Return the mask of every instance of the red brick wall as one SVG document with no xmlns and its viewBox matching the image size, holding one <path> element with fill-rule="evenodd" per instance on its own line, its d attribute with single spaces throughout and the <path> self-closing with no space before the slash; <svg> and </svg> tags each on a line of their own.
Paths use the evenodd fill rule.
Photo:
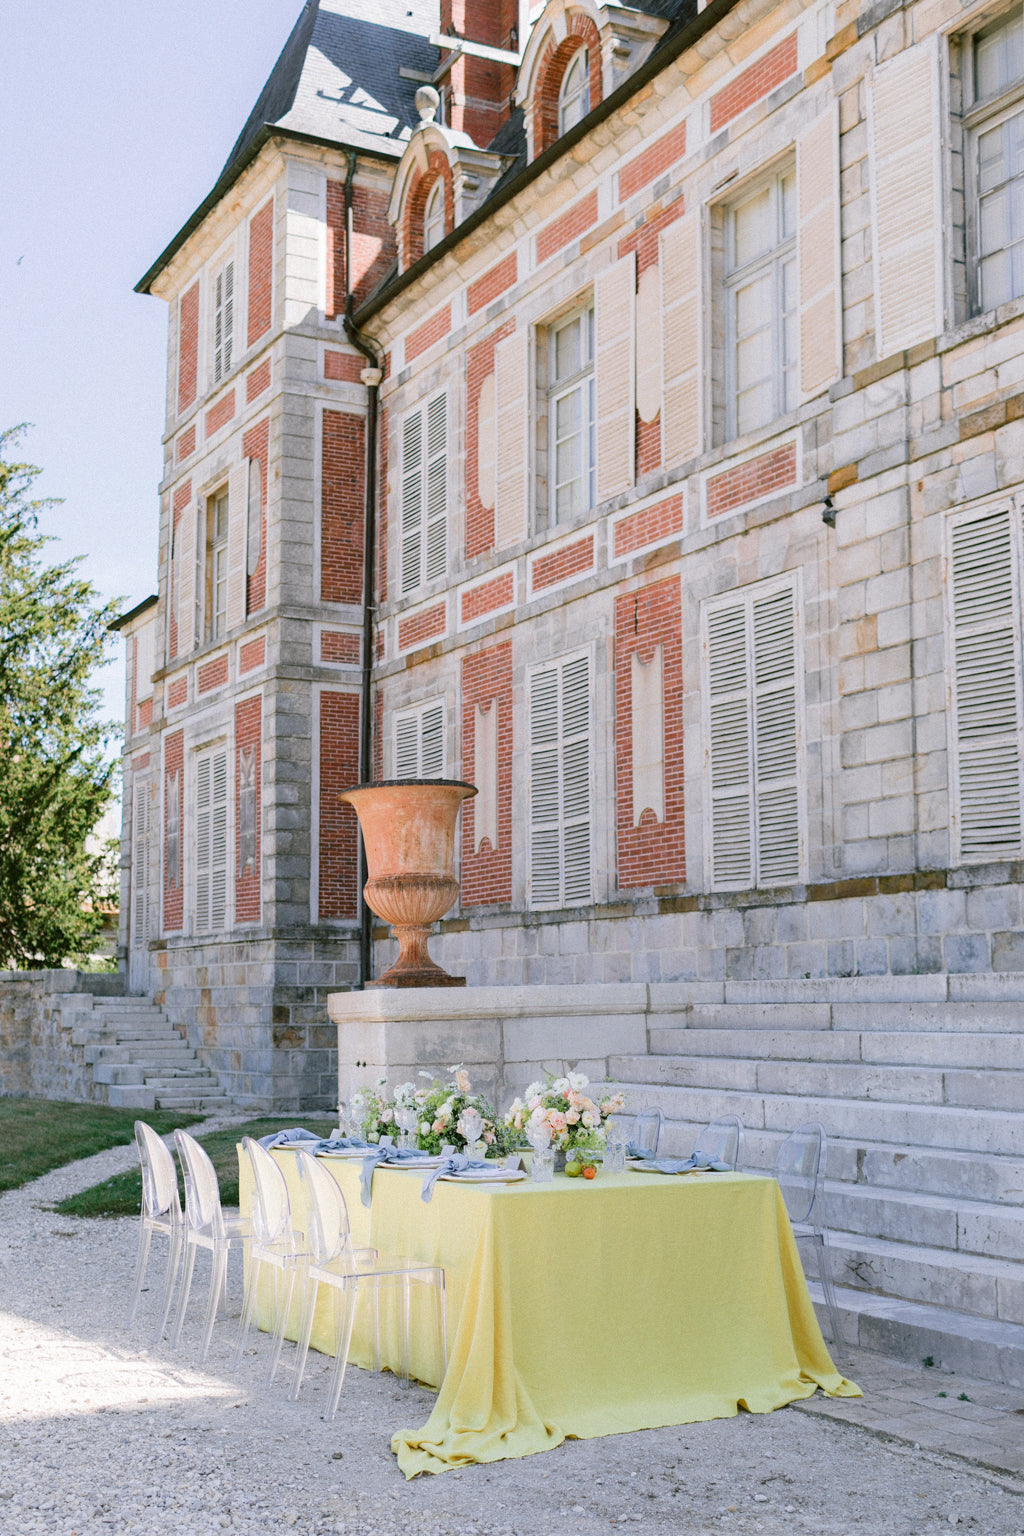
<svg viewBox="0 0 1024 1536">
<path fill-rule="evenodd" d="M 260 554 L 256 569 L 247 579 L 247 614 L 254 614 L 266 604 L 267 483 L 269 440 L 269 417 L 251 427 L 243 437 L 243 457 L 259 460 L 261 468 L 261 529 Z"/>
<path fill-rule="evenodd" d="M 570 243 L 597 222 L 598 212 L 597 193 L 592 192 L 541 231 L 537 239 L 538 262 L 542 263 Z"/>
<path fill-rule="evenodd" d="M 683 530 L 683 495 L 676 495 L 624 518 L 615 524 L 613 534 L 613 556 L 619 558 L 644 548 Z"/>
<path fill-rule="evenodd" d="M 196 690 L 198 695 L 204 694 L 224 685 L 228 681 L 229 669 L 229 662 L 227 653 L 215 658 L 198 668 Z"/>
<path fill-rule="evenodd" d="M 766 96 L 776 87 L 795 73 L 797 66 L 797 38 L 795 33 L 782 41 L 715 95 L 711 101 L 711 132 L 715 133 L 748 107 Z"/>
<path fill-rule="evenodd" d="M 327 663 L 350 665 L 359 665 L 361 652 L 361 636 L 350 632 L 323 630 L 320 639 L 320 659 Z"/>
<path fill-rule="evenodd" d="M 252 218 L 249 228 L 249 279 L 247 345 L 251 346 L 270 329 L 272 313 L 274 205 L 272 197 Z"/>
<path fill-rule="evenodd" d="M 257 696 L 235 705 L 235 806 L 240 806 L 242 752 L 255 751 L 256 819 L 256 837 L 255 860 L 243 870 L 241 866 L 240 815 L 236 808 L 235 823 L 235 923 L 258 922 L 261 915 L 261 759 L 262 737 L 262 698 Z"/>
<path fill-rule="evenodd" d="M 681 592 L 678 576 L 617 597 L 615 619 L 617 838 L 618 883 L 622 889 L 678 882 L 685 879 L 685 848 L 684 837 Z M 657 645 L 663 645 L 665 776 L 665 822 L 657 822 L 650 810 L 645 811 L 639 827 L 633 825 L 632 786 L 632 738 L 631 657 L 638 650 L 644 663 L 650 660 Z"/>
<path fill-rule="evenodd" d="M 707 518 L 712 518 L 791 486 L 796 483 L 796 444 L 791 442 L 708 479 L 706 486 Z"/>
<path fill-rule="evenodd" d="M 518 279 L 517 260 L 517 253 L 513 250 L 508 256 L 467 288 L 467 302 L 468 314 L 472 315 L 515 285 Z"/>
<path fill-rule="evenodd" d="M 659 236 L 662 230 L 682 216 L 685 210 L 684 201 L 681 196 L 664 209 L 658 203 L 648 211 L 643 225 L 619 241 L 617 251 L 619 259 L 633 252 L 637 255 L 637 278 L 649 267 L 657 264 L 659 259 Z"/>
<path fill-rule="evenodd" d="M 409 333 L 406 340 L 405 357 L 407 365 L 451 331 L 451 306 L 446 304 L 443 309 Z"/>
<path fill-rule="evenodd" d="M 182 412 L 195 402 L 197 395 L 198 363 L 199 285 L 197 281 L 181 298 L 179 318 L 178 399 L 178 411 Z"/>
<path fill-rule="evenodd" d="M 379 455 L 377 486 L 377 545 L 375 561 L 375 574 L 378 597 L 381 602 L 386 602 L 388 591 L 387 544 L 389 493 L 388 468 L 388 446 L 389 412 L 383 405 L 379 410 L 378 425 Z"/>
<path fill-rule="evenodd" d="M 400 651 L 406 651 L 444 634 L 446 629 L 446 608 L 444 602 L 399 621 L 398 630 L 398 643 Z"/>
<path fill-rule="evenodd" d="M 494 508 L 484 508 L 479 496 L 478 455 L 479 394 L 484 380 L 494 372 L 494 355 L 497 344 L 515 331 L 515 321 L 509 320 L 482 343 L 467 352 L 466 361 L 467 393 L 466 464 L 466 557 L 471 558 L 494 548 Z"/>
<path fill-rule="evenodd" d="M 406 196 L 402 219 L 403 240 L 402 244 L 403 268 L 407 269 L 423 255 L 423 221 L 428 197 L 438 179 L 443 178 L 445 186 L 445 233 L 450 232 L 454 225 L 454 194 L 451 168 L 447 158 L 441 151 L 435 149 L 429 153 L 427 170 L 416 179 Z"/>
<path fill-rule="evenodd" d="M 213 435 L 223 426 L 232 420 L 235 414 L 235 391 L 232 389 L 205 414 L 205 434 L 207 438 Z"/>
<path fill-rule="evenodd" d="M 136 729 L 141 730 L 146 729 L 152 724 L 153 716 L 154 702 L 152 698 L 148 698 L 137 705 L 137 718 Z"/>
<path fill-rule="evenodd" d="M 184 844 L 183 732 L 177 732 L 164 738 L 164 819 L 163 898 L 163 928 L 167 931 L 180 930 L 183 925 L 183 874 L 182 863 Z M 177 807 L 179 828 L 178 857 L 174 868 L 169 867 L 167 844 L 167 817 L 170 804 L 170 779 L 177 773 Z"/>
<path fill-rule="evenodd" d="M 170 684 L 167 694 L 167 706 L 171 709 L 179 707 L 187 701 L 188 695 L 188 682 L 187 677 L 180 677 Z"/>
<path fill-rule="evenodd" d="M 650 145 L 619 173 L 619 200 L 625 202 L 641 189 L 655 180 L 686 154 L 686 125 L 684 121 Z"/>
<path fill-rule="evenodd" d="M 137 773 L 146 770 L 150 767 L 151 756 L 148 751 L 133 758 L 131 764 L 131 769 L 133 773 Z"/>
<path fill-rule="evenodd" d="M 177 461 L 180 462 L 191 455 L 195 451 L 196 441 L 196 432 L 194 423 L 177 439 L 175 451 Z"/>
<path fill-rule="evenodd" d="M 466 624 L 495 611 L 505 609 L 511 605 L 514 594 L 514 580 L 512 571 L 508 571 L 489 582 L 484 583 L 461 594 L 461 622 Z"/>
<path fill-rule="evenodd" d="M 347 353 L 332 349 L 326 349 L 324 355 L 324 379 L 356 383 L 360 382 L 360 374 L 367 365 L 366 359 L 358 353 Z"/>
<path fill-rule="evenodd" d="M 344 185 L 340 180 L 328 179 L 326 190 L 327 246 L 326 261 L 326 314 L 328 318 L 344 314 L 346 297 L 345 290 L 344 251 L 345 226 Z"/>
<path fill-rule="evenodd" d="M 321 601 L 357 603 L 362 601 L 365 500 L 365 420 L 361 417 L 337 411 L 325 411 L 323 417 L 321 496 Z"/>
<path fill-rule="evenodd" d="M 239 664 L 238 669 L 240 674 L 245 674 L 264 665 L 266 656 L 266 637 L 262 635 L 257 638 L 242 644 L 239 651 Z"/>
<path fill-rule="evenodd" d="M 192 499 L 192 488 L 190 480 L 185 480 L 174 492 L 172 506 L 172 545 L 177 545 L 178 529 L 182 514 L 190 507 Z M 178 653 L 177 612 L 177 594 L 174 588 L 175 574 L 172 563 L 167 595 L 170 617 L 168 639 L 168 660 L 173 659 Z"/>
<path fill-rule="evenodd" d="M 377 285 L 394 261 L 396 250 L 394 231 L 387 217 L 388 197 L 385 193 L 360 185 L 357 181 L 353 188 L 352 201 L 353 238 L 350 278 L 356 305 L 360 304 Z M 328 317 L 342 316 L 345 311 L 345 227 L 344 182 L 330 178 L 327 183 L 327 239 L 326 312 Z"/>
<path fill-rule="evenodd" d="M 474 799 L 463 802 L 461 884 L 463 905 L 471 906 L 510 902 L 512 898 L 512 865 L 511 842 L 512 805 L 513 706 L 512 645 L 506 642 L 465 657 L 462 662 L 462 713 L 463 775 L 468 776 L 473 770 L 475 746 L 475 706 L 498 708 L 498 848 L 492 850 L 484 843 L 477 854 L 473 852 L 475 834 Z"/>
<path fill-rule="evenodd" d="M 600 37 L 592 19 L 577 10 L 569 14 L 568 35 L 556 48 L 552 40 L 547 46 L 537 69 L 533 100 L 534 156 L 538 156 L 558 139 L 558 103 L 561 86 L 570 61 L 579 48 L 585 46 L 589 47 L 590 111 L 602 100 L 601 51 Z"/>
<path fill-rule="evenodd" d="M 271 367 L 270 360 L 268 359 L 247 376 L 246 383 L 246 400 L 249 404 L 269 387 L 271 380 Z"/>
<path fill-rule="evenodd" d="M 531 590 L 536 592 L 555 585 L 592 568 L 594 563 L 594 541 L 592 534 L 570 545 L 564 546 L 535 560 L 531 571 Z"/>
<path fill-rule="evenodd" d="M 374 781 L 380 781 L 383 777 L 383 690 L 379 689 L 375 693 L 374 704 L 372 742 L 371 748 L 373 767 L 373 775 Z"/>
<path fill-rule="evenodd" d="M 354 809 L 338 800 L 339 793 L 355 784 L 358 780 L 360 703 L 358 693 L 324 690 L 320 694 L 319 883 L 318 914 L 319 920 L 354 919 L 357 915 L 357 822 Z"/>
</svg>

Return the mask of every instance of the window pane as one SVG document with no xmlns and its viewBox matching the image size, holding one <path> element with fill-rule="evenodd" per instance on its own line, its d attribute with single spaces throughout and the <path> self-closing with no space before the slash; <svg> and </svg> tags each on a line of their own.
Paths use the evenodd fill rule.
<svg viewBox="0 0 1024 1536">
<path fill-rule="evenodd" d="M 1011 295 L 1009 254 L 1005 250 L 983 260 L 980 264 L 980 301 L 982 310 L 987 310 L 1007 301 Z"/>
<path fill-rule="evenodd" d="M 1020 11 L 975 40 L 975 93 L 978 98 L 986 98 L 1000 93 L 1024 74 L 1024 31 Z"/>
<path fill-rule="evenodd" d="M 736 410 L 737 416 L 736 430 L 738 435 L 754 430 L 771 420 L 774 413 L 771 382 L 766 380 L 750 390 L 738 393 Z"/>
<path fill-rule="evenodd" d="M 787 239 L 795 234 L 797 217 L 796 204 L 796 177 L 794 172 L 781 177 L 780 239 Z"/>
<path fill-rule="evenodd" d="M 1009 199 L 1005 188 L 982 199 L 980 203 L 980 251 L 983 256 L 999 251 L 1010 243 L 1009 212 Z"/>
<path fill-rule="evenodd" d="M 769 186 L 736 208 L 733 215 L 733 267 L 740 267 L 771 249 L 776 244 L 774 222 L 772 215 L 772 188 Z"/>
<path fill-rule="evenodd" d="M 576 374 L 582 365 L 581 346 L 581 329 L 582 317 L 578 317 L 555 332 L 554 341 L 554 381 L 566 380 Z"/>
</svg>

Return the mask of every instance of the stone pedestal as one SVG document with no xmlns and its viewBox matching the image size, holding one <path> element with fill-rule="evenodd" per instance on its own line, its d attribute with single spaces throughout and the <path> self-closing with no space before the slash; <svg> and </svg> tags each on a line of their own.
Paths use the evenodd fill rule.
<svg viewBox="0 0 1024 1536">
<path fill-rule="evenodd" d="M 596 1083 L 609 1076 L 611 1057 L 646 1053 L 648 987 L 642 984 L 609 985 L 439 988 L 403 991 L 372 990 L 330 994 L 327 1009 L 338 1030 L 339 1098 L 348 1101 L 354 1089 L 386 1077 L 391 1087 L 416 1077 L 421 1070 L 443 1078 L 454 1064 L 465 1064 L 475 1091 L 485 1094 L 500 1112 L 531 1081 L 549 1071 L 580 1070 Z"/>
</svg>

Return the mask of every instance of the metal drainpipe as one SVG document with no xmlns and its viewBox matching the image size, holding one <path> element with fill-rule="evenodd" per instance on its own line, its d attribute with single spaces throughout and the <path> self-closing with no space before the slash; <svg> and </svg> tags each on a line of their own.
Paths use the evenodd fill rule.
<svg viewBox="0 0 1024 1536">
<path fill-rule="evenodd" d="M 353 321 L 354 295 L 352 290 L 350 257 L 353 233 L 353 185 L 357 162 L 356 152 L 350 152 L 345 185 L 345 302 L 344 327 L 347 338 L 369 361 L 361 376 L 368 392 L 367 403 L 366 460 L 364 526 L 363 636 L 362 699 L 359 752 L 359 783 L 369 782 L 373 775 L 372 750 L 372 674 L 373 665 L 376 510 L 378 438 L 378 392 L 383 373 L 380 357 L 370 341 L 359 332 Z M 364 844 L 359 838 L 360 944 L 360 987 L 364 989 L 372 974 L 372 914 L 361 893 L 368 877 Z"/>
</svg>

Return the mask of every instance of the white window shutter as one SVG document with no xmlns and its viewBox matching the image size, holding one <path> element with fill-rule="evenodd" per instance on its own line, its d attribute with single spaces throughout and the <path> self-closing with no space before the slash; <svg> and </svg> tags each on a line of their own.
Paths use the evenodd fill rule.
<svg viewBox="0 0 1024 1536">
<path fill-rule="evenodd" d="M 439 700 L 425 707 L 399 715 L 395 719 L 395 776 L 399 778 L 442 778 L 445 770 L 445 705 Z"/>
<path fill-rule="evenodd" d="M 495 488 L 495 549 L 500 551 L 522 540 L 527 534 L 531 467 L 530 436 L 532 419 L 529 365 L 531 352 L 528 332 L 514 333 L 495 348 L 495 381 L 497 434 Z"/>
<path fill-rule="evenodd" d="M 714 611 L 708 618 L 706 643 L 707 701 L 707 747 L 709 799 L 710 876 L 713 887 L 747 888 L 753 884 L 753 810 L 751 790 L 752 750 L 748 700 L 746 612 L 742 604 Z"/>
<path fill-rule="evenodd" d="M 444 575 L 447 569 L 447 404 L 445 394 L 440 394 L 428 404 L 426 415 L 426 485 L 425 580 L 430 581 Z"/>
<path fill-rule="evenodd" d="M 662 419 L 663 463 L 669 468 L 689 460 L 701 452 L 702 438 L 701 232 L 699 211 L 679 218 L 660 234 L 660 261 L 662 292 L 662 336 L 664 389 Z"/>
<path fill-rule="evenodd" d="M 155 666 L 155 623 L 149 623 L 137 630 L 134 635 L 135 653 L 135 690 L 136 702 L 152 697 L 153 692 L 152 674 Z"/>
<path fill-rule="evenodd" d="M 485 377 L 480 386 L 477 403 L 477 486 L 480 503 L 486 510 L 493 510 L 495 505 L 496 459 L 496 375 L 492 372 Z"/>
<path fill-rule="evenodd" d="M 590 660 L 583 655 L 534 672 L 530 684 L 530 899 L 534 908 L 583 904 L 591 900 L 590 715 Z"/>
<path fill-rule="evenodd" d="M 247 591 L 246 570 L 248 533 L 249 461 L 244 460 L 230 470 L 228 488 L 227 607 L 226 614 L 226 627 L 228 631 L 244 623 L 246 616 L 246 595 Z"/>
<path fill-rule="evenodd" d="M 819 393 L 841 375 L 841 341 L 838 128 L 837 109 L 835 105 L 802 132 L 797 142 L 798 214 L 797 252 L 800 320 L 800 388 L 806 397 Z"/>
<path fill-rule="evenodd" d="M 177 543 L 177 655 L 182 656 L 187 655 L 194 649 L 196 642 L 196 593 L 197 528 L 201 511 L 199 503 L 183 508 L 179 523 Z"/>
<path fill-rule="evenodd" d="M 199 757 L 196 764 L 195 881 L 195 931 L 203 932 L 210 930 L 211 892 L 212 806 L 211 802 L 212 780 L 210 755 Z"/>
<path fill-rule="evenodd" d="M 943 218 L 941 188 L 940 84 L 937 39 L 933 37 L 900 53 L 876 69 L 868 91 L 874 243 L 874 273 L 877 355 L 881 359 L 935 337 L 943 325 Z"/>
<path fill-rule="evenodd" d="M 405 416 L 402 433 L 401 577 L 402 592 L 408 592 L 419 586 L 423 579 L 422 545 L 424 514 L 423 499 L 424 428 L 423 411 L 417 410 Z"/>
<path fill-rule="evenodd" d="M 395 725 L 395 759 L 394 770 L 395 778 L 419 778 L 419 729 L 417 715 L 406 715 L 397 717 Z"/>
<path fill-rule="evenodd" d="M 444 772 L 444 705 L 439 703 L 422 712 L 420 719 L 420 776 L 424 778 L 441 778 Z"/>
<path fill-rule="evenodd" d="M 133 808 L 131 881 L 133 901 L 132 916 L 132 944 L 144 945 L 150 937 L 150 784 L 148 780 L 137 780 L 134 787 Z"/>
<path fill-rule="evenodd" d="M 1022 735 L 1019 513 L 998 509 L 954 525 L 951 535 L 950 567 L 952 675 L 953 797 L 954 855 L 958 862 L 977 862 L 1020 857 L 1022 841 Z"/>
<path fill-rule="evenodd" d="M 787 587 L 752 603 L 752 638 L 755 776 L 758 885 L 789 884 L 799 879 L 801 864 L 800 789 L 800 750 L 797 696 L 796 616 L 794 591 Z"/>
<path fill-rule="evenodd" d="M 210 912 L 211 926 L 214 931 L 222 929 L 226 924 L 228 873 L 228 789 L 227 752 L 222 750 L 212 754 L 211 857 L 210 882 Z"/>
<path fill-rule="evenodd" d="M 637 286 L 635 335 L 636 397 L 637 412 L 642 422 L 651 423 L 658 417 L 662 407 L 663 383 L 661 291 L 660 268 L 652 264 L 640 275 Z"/>
<path fill-rule="evenodd" d="M 635 478 L 635 323 L 636 257 L 631 253 L 599 273 L 595 281 L 595 351 L 597 498 L 601 502 L 632 486 Z"/>
</svg>

